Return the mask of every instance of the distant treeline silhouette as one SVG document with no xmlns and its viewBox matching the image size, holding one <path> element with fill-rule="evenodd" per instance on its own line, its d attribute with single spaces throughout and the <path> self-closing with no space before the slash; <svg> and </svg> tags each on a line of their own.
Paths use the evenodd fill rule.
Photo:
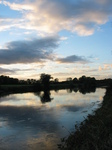
<svg viewBox="0 0 112 150">
<path fill-rule="evenodd" d="M 66 84 L 67 85 L 70 87 L 78 86 L 83 88 L 87 87 L 85 88 L 100 86 L 105 86 L 112 85 L 112 79 L 109 79 L 97 80 L 93 77 L 87 77 L 84 75 L 78 79 L 76 77 L 72 79 L 71 77 L 67 78 L 66 81 L 60 81 L 60 83 L 58 78 L 53 79 L 53 77 L 52 76 L 48 74 L 43 73 L 40 75 L 40 79 L 37 80 L 35 79 L 20 80 L 16 78 L 14 78 L 7 76 L 1 75 L 0 78 L 0 85 L 32 85 L 36 87 L 41 88 L 42 85 L 44 89 L 48 88 L 47 89 L 51 86 L 60 86 L 60 88 L 63 84 L 66 88 Z"/>
<path fill-rule="evenodd" d="M 3 95 L 14 93 L 18 93 L 23 92 L 21 93 L 28 92 L 32 92 L 37 93 L 37 94 L 40 98 L 42 103 L 49 102 L 53 99 L 50 96 L 50 90 L 55 90 L 56 92 L 59 90 L 63 89 L 67 89 L 67 91 L 71 93 L 72 92 L 76 92 L 78 91 L 82 93 L 83 94 L 94 92 L 95 92 L 97 87 L 102 87 L 106 86 L 107 87 L 112 86 L 112 79 L 97 80 L 93 77 L 87 77 L 83 75 L 83 76 L 78 79 L 76 77 L 72 79 L 70 77 L 65 80 L 67 81 L 60 81 L 60 83 L 58 78 L 53 79 L 53 78 L 51 75 L 43 73 L 43 74 L 40 75 L 40 79 L 37 80 L 35 79 L 20 80 L 16 78 L 14 78 L 7 76 L 1 75 L 0 78 L 0 96 L 5 96 Z M 43 94 L 39 93 L 42 91 L 43 91 Z"/>
<path fill-rule="evenodd" d="M 53 77 L 52 76 L 48 74 L 43 73 L 40 75 L 40 79 L 37 80 L 35 79 L 20 80 L 16 78 L 12 78 L 8 76 L 1 75 L 0 78 L 0 88 L 4 85 L 6 85 L 8 87 L 10 85 L 23 85 L 27 86 L 27 89 L 29 85 L 31 90 L 31 85 L 33 88 L 33 90 L 37 90 L 37 91 L 41 90 L 45 90 L 56 89 L 71 88 L 78 87 L 84 94 L 84 91 L 88 91 L 93 89 L 93 92 L 95 88 L 98 87 L 104 86 L 108 86 L 112 85 L 112 79 L 109 79 L 97 80 L 93 77 L 87 77 L 84 75 L 78 79 L 76 77 L 72 79 L 71 77 L 67 78 L 66 81 L 61 81 L 60 83 L 58 78 L 53 79 Z"/>
</svg>

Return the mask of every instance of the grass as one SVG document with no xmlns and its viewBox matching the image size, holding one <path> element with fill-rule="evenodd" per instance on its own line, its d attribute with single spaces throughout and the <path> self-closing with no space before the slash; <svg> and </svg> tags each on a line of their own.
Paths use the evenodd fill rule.
<svg viewBox="0 0 112 150">
<path fill-rule="evenodd" d="M 94 115 L 89 115 L 87 119 L 83 122 L 81 123 L 80 127 L 76 126 L 76 132 L 71 133 L 68 138 L 63 138 L 61 144 L 58 145 L 58 148 L 61 150 L 112 150 L 112 88 L 108 88 L 104 97 L 104 99 L 101 108 L 100 108 L 97 110 L 96 110 Z"/>
</svg>

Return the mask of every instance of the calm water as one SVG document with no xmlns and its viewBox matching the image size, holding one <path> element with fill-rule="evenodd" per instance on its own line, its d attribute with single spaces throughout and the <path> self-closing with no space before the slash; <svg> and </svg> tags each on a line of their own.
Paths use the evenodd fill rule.
<svg viewBox="0 0 112 150">
<path fill-rule="evenodd" d="M 50 93 L 43 93 L 45 92 L 37 93 L 32 93 L 14 94 L 0 98 L 0 150 L 53 150 L 57 149 L 57 143 L 59 143 L 61 138 L 68 135 L 69 133 L 70 132 L 74 130 L 74 126 L 84 120 L 84 119 L 87 115 L 92 113 L 95 109 L 99 107 L 103 99 L 103 97 L 105 93 L 105 89 L 99 89 L 101 88 L 97 89 L 95 93 L 84 94 L 84 95 L 79 92 L 71 92 L 71 93 L 66 90 L 61 90 L 57 92 L 53 91 L 50 91 Z"/>
</svg>

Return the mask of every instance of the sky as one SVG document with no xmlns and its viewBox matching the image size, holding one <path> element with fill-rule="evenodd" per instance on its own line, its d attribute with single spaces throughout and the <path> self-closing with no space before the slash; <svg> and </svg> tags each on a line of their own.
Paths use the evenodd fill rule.
<svg viewBox="0 0 112 150">
<path fill-rule="evenodd" d="M 78 78 L 84 75 L 87 76 L 94 77 L 98 79 L 112 78 L 112 0 L 47 0 L 0 0 L 0 75 L 5 75 L 16 78 L 23 79 L 38 79 L 42 73 L 50 74 L 54 79 L 58 77 L 59 81 L 65 80 L 70 77 L 73 78 Z"/>
</svg>

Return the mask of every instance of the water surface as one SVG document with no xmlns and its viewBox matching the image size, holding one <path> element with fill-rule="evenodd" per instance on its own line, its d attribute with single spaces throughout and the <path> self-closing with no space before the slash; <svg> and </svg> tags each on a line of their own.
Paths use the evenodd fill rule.
<svg viewBox="0 0 112 150">
<path fill-rule="evenodd" d="M 7 150 L 56 150 L 57 148 L 57 143 L 59 143 L 61 138 L 65 136 L 69 135 L 70 132 L 74 130 L 75 124 L 79 124 L 89 114 L 93 113 L 94 110 L 99 107 L 103 99 L 103 97 L 105 93 L 105 89 L 103 89 L 97 88 L 95 93 L 81 94 L 79 91 L 77 92 L 72 91 L 72 92 L 66 90 L 62 90 L 55 92 L 55 91 L 36 93 L 31 93 L 13 94 L 3 97 L 0 98 L 0 149 Z"/>
</svg>

